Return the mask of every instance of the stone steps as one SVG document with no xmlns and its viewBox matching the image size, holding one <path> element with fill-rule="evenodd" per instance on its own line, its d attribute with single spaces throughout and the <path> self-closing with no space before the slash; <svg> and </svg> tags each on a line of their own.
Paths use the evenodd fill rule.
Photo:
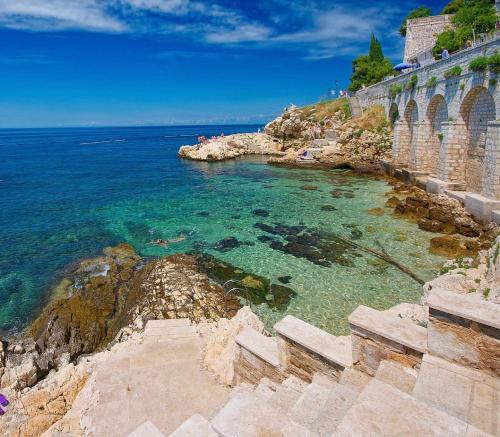
<svg viewBox="0 0 500 437">
<path fill-rule="evenodd" d="M 400 364 L 393 361 L 386 361 L 381 362 L 376 372 L 375 378 L 387 384 L 391 385 L 401 391 L 409 394 L 413 391 L 417 378 L 418 372 L 414 369 Z"/>
<path fill-rule="evenodd" d="M 301 437 L 311 437 L 316 435 L 309 430 L 293 420 L 286 414 L 270 402 L 266 402 L 252 390 L 244 389 L 237 392 L 212 420 L 212 428 L 222 437 L 235 437 L 278 436 Z"/>
<path fill-rule="evenodd" d="M 337 430 L 331 434 L 338 437 L 349 436 L 400 436 L 404 435 L 413 436 L 476 436 L 487 435 L 463 421 L 437 409 L 392 386 L 374 378 L 365 388 L 340 423 Z"/>
<path fill-rule="evenodd" d="M 291 376 L 285 380 L 282 384 L 278 385 L 276 390 L 270 397 L 269 401 L 275 406 L 285 413 L 289 413 L 292 408 L 302 395 L 308 384 L 301 380 L 293 376 Z"/>
<path fill-rule="evenodd" d="M 158 429 L 151 421 L 146 421 L 138 427 L 131 433 L 126 437 L 165 437 L 165 435 L 160 431 Z"/>
<path fill-rule="evenodd" d="M 173 342 L 177 343 L 192 340 L 197 338 L 198 334 L 195 326 L 191 325 L 190 319 L 168 319 L 164 320 L 150 320 L 147 324 L 144 333 L 144 338 L 145 342 Z"/>
<path fill-rule="evenodd" d="M 486 375 L 478 371 L 458 365 L 430 355 L 425 354 L 415 386 L 412 393 L 414 397 L 446 413 L 468 423 L 485 432 L 500 436 L 500 380 Z"/>
<path fill-rule="evenodd" d="M 209 422 L 202 416 L 198 414 L 195 414 L 181 425 L 177 430 L 172 433 L 169 437 L 218 437 L 218 434 L 214 430 Z"/>
</svg>

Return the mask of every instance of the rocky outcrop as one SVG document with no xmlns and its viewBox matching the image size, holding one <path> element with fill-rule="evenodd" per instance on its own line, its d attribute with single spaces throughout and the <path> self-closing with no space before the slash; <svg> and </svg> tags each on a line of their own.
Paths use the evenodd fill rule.
<svg viewBox="0 0 500 437">
<path fill-rule="evenodd" d="M 481 300 L 486 300 L 495 303 L 500 304 L 500 235 L 489 250 L 482 251 L 475 257 L 463 258 L 463 257 L 447 262 L 441 270 L 442 274 L 433 280 L 425 284 L 424 289 L 427 293 L 436 288 L 454 291 L 454 292 L 471 296 Z"/>
<path fill-rule="evenodd" d="M 446 196 L 429 193 L 417 187 L 396 182 L 392 191 L 386 195 L 390 196 L 385 205 L 394 209 L 396 215 L 415 221 L 421 229 L 431 232 L 447 234 L 436 237 L 431 240 L 431 252 L 451 258 L 459 256 L 471 256 L 480 250 L 489 248 L 499 234 L 500 230 L 495 224 L 483 225 L 476 222 L 459 201 Z"/>
<path fill-rule="evenodd" d="M 265 134 L 255 133 L 253 134 L 238 134 L 227 136 L 214 138 L 193 146 L 182 146 L 179 150 L 179 156 L 188 159 L 206 161 L 220 161 L 230 159 L 249 154 L 267 155 L 276 153 L 280 151 L 280 142 L 276 139 Z"/>
<path fill-rule="evenodd" d="M 161 259 L 144 262 L 128 244 L 105 249 L 103 256 L 82 262 L 62 283 L 62 295 L 47 306 L 43 312 L 26 331 L 24 339 L 4 341 L 0 350 L 0 388 L 10 387 L 15 390 L 22 390 L 33 385 L 53 369 L 60 369 L 83 354 L 89 354 L 106 346 L 114 339 L 122 340 L 135 331 L 142 329 L 149 319 L 189 318 L 194 322 L 213 320 L 235 313 L 239 306 L 238 300 L 232 295 L 227 296 L 223 288 L 211 282 L 206 274 L 200 272 L 195 257 L 187 255 L 175 255 Z"/>
<path fill-rule="evenodd" d="M 306 120 L 299 123 L 300 117 L 294 113 L 300 111 L 297 107 L 288 118 L 279 118 L 266 127 L 266 132 L 275 135 L 281 135 L 288 139 L 286 131 L 291 130 L 290 134 L 292 139 L 287 141 L 287 154 L 283 157 L 272 158 L 269 162 L 276 165 L 295 166 L 302 164 L 298 157 L 306 150 L 312 151 L 315 161 L 306 163 L 309 167 L 313 165 L 324 168 L 348 167 L 356 169 L 373 171 L 378 169 L 378 165 L 381 160 L 390 160 L 392 140 L 392 130 L 386 119 L 382 108 L 375 107 L 369 109 L 362 117 L 351 120 L 346 120 L 344 114 L 340 111 L 316 124 Z M 315 138 L 324 138 L 327 131 L 335 139 L 323 140 L 317 146 L 311 141 Z"/>
</svg>

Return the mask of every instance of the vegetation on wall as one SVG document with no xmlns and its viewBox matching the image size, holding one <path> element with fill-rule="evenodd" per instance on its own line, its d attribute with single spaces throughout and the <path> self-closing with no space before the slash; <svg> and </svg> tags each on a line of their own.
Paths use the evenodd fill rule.
<svg viewBox="0 0 500 437">
<path fill-rule="evenodd" d="M 394 98 L 403 91 L 403 86 L 399 84 L 394 84 L 389 87 L 389 96 L 390 98 Z"/>
<path fill-rule="evenodd" d="M 374 35 L 372 34 L 369 52 L 369 55 L 363 55 L 352 61 L 353 72 L 349 89 L 352 92 L 356 92 L 364 86 L 369 86 L 377 83 L 384 79 L 386 76 L 394 74 L 392 62 L 384 56 L 381 45 Z"/>
<path fill-rule="evenodd" d="M 500 72 L 500 53 L 497 52 L 492 55 L 488 58 L 488 67 L 491 72 L 496 74 Z"/>
<path fill-rule="evenodd" d="M 449 69 L 444 72 L 444 77 L 447 79 L 460 76 L 462 72 L 462 68 L 459 66 L 455 66 Z"/>
<path fill-rule="evenodd" d="M 474 59 L 469 63 L 469 69 L 474 72 L 480 72 L 485 71 L 488 67 L 488 59 L 486 56 L 482 56 Z"/>
<path fill-rule="evenodd" d="M 498 19 L 496 10 L 493 0 L 453 0 L 443 9 L 443 13 L 454 14 L 452 21 L 455 29 L 450 29 L 443 32 L 438 35 L 436 43 L 433 49 L 433 54 L 437 60 L 439 59 L 443 50 L 446 49 L 451 53 L 465 47 L 468 41 L 472 41 L 474 34 L 487 33 L 493 30 Z"/>
<path fill-rule="evenodd" d="M 432 13 L 432 9 L 424 6 L 420 6 L 409 13 L 401 24 L 399 31 L 399 32 L 402 37 L 406 37 L 407 27 L 407 20 L 417 18 L 427 17 L 431 15 Z"/>
<path fill-rule="evenodd" d="M 436 76 L 432 76 L 426 83 L 425 86 L 428 88 L 433 88 L 437 86 L 438 80 Z"/>
</svg>

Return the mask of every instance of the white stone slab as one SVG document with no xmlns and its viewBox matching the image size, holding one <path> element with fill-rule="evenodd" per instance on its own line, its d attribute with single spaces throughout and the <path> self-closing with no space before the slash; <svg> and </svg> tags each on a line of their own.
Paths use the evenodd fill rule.
<svg viewBox="0 0 500 437">
<path fill-rule="evenodd" d="M 129 436 L 127 437 L 165 437 L 165 435 L 161 432 L 156 427 L 152 422 L 148 421 L 142 424 L 131 433 L 127 435 Z"/>
<path fill-rule="evenodd" d="M 461 182 L 449 182 L 434 178 L 429 177 L 427 181 L 426 190 L 427 192 L 437 194 L 445 194 L 445 190 L 454 191 L 465 191 L 465 184 Z"/>
<path fill-rule="evenodd" d="M 240 333 L 236 338 L 236 343 L 253 354 L 275 367 L 278 367 L 280 363 L 279 356 L 278 346 L 274 338 L 264 336 L 264 335 L 251 328 L 249 328 Z"/>
<path fill-rule="evenodd" d="M 492 211 L 492 221 L 498 225 L 500 226 L 500 210 L 496 210 Z"/>
<path fill-rule="evenodd" d="M 464 204 L 466 196 L 471 193 L 469 193 L 464 191 L 459 191 L 445 190 L 445 194 L 449 197 L 459 201 Z"/>
<path fill-rule="evenodd" d="M 461 294 L 438 288 L 433 288 L 427 297 L 426 302 L 427 306 L 434 309 L 470 320 L 498 329 L 500 329 L 500 305 L 487 301 L 474 298 L 465 294 Z"/>
<path fill-rule="evenodd" d="M 329 361 L 344 367 L 348 367 L 352 366 L 352 346 L 350 337 L 336 337 L 299 319 L 289 315 L 276 324 L 274 328 L 280 335 L 289 339 L 324 358 Z"/>
<path fill-rule="evenodd" d="M 406 319 L 402 319 L 391 313 L 380 311 L 364 306 L 359 306 L 348 318 L 350 324 L 354 327 L 359 327 L 366 331 L 372 332 L 378 335 L 422 353 L 425 353 L 427 346 L 427 330 L 424 328 Z"/>
<path fill-rule="evenodd" d="M 198 414 L 195 414 L 182 424 L 177 430 L 172 433 L 169 437 L 218 437 L 218 435 L 213 429 L 210 423 L 202 416 Z"/>
<path fill-rule="evenodd" d="M 494 199 L 488 198 L 479 194 L 468 194 L 465 199 L 465 207 L 466 211 L 470 213 L 479 221 L 483 223 L 487 223 L 491 222 L 492 218 L 492 211 L 495 210 L 500 209 L 500 201 Z"/>
</svg>

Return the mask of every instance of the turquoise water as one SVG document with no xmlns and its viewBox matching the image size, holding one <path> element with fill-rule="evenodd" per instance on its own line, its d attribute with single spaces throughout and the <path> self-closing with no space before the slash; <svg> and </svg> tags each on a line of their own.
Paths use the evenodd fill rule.
<svg viewBox="0 0 500 437">
<path fill-rule="evenodd" d="M 197 136 L 256 130 L 253 126 L 228 127 L 182 127 L 0 131 L 0 208 L 0 326 L 3 330 L 22 326 L 36 313 L 48 292 L 72 262 L 95 255 L 107 245 L 128 242 L 143 256 L 161 256 L 179 252 L 204 251 L 255 274 L 268 277 L 278 284 L 280 277 L 290 276 L 288 285 L 298 293 L 285 311 L 270 310 L 265 304 L 254 308 L 269 327 L 286 313 L 293 314 L 334 333 L 346 332 L 346 316 L 361 303 L 382 309 L 404 301 L 417 301 L 420 297 L 420 286 L 401 271 L 364 252 L 343 246 L 336 236 L 376 249 L 381 245 L 391 255 L 426 279 L 431 278 L 445 259 L 428 254 L 430 234 L 405 221 L 391 217 L 389 209 L 382 216 L 366 213 L 373 208 L 383 208 L 389 188 L 383 181 L 355 176 L 344 170 L 329 171 L 293 170 L 267 166 L 262 158 L 246 158 L 220 163 L 202 163 L 179 160 L 176 155 L 179 145 L 194 143 Z M 310 259 L 302 257 L 301 251 L 284 249 L 287 240 L 303 243 L 303 235 L 314 235 L 322 253 Z M 174 238 L 184 235 L 185 240 L 163 248 L 150 244 L 153 240 Z M 226 247 L 220 242 L 234 236 L 239 244 Z M 317 190 L 304 190 L 307 185 L 316 186 Z"/>
</svg>

